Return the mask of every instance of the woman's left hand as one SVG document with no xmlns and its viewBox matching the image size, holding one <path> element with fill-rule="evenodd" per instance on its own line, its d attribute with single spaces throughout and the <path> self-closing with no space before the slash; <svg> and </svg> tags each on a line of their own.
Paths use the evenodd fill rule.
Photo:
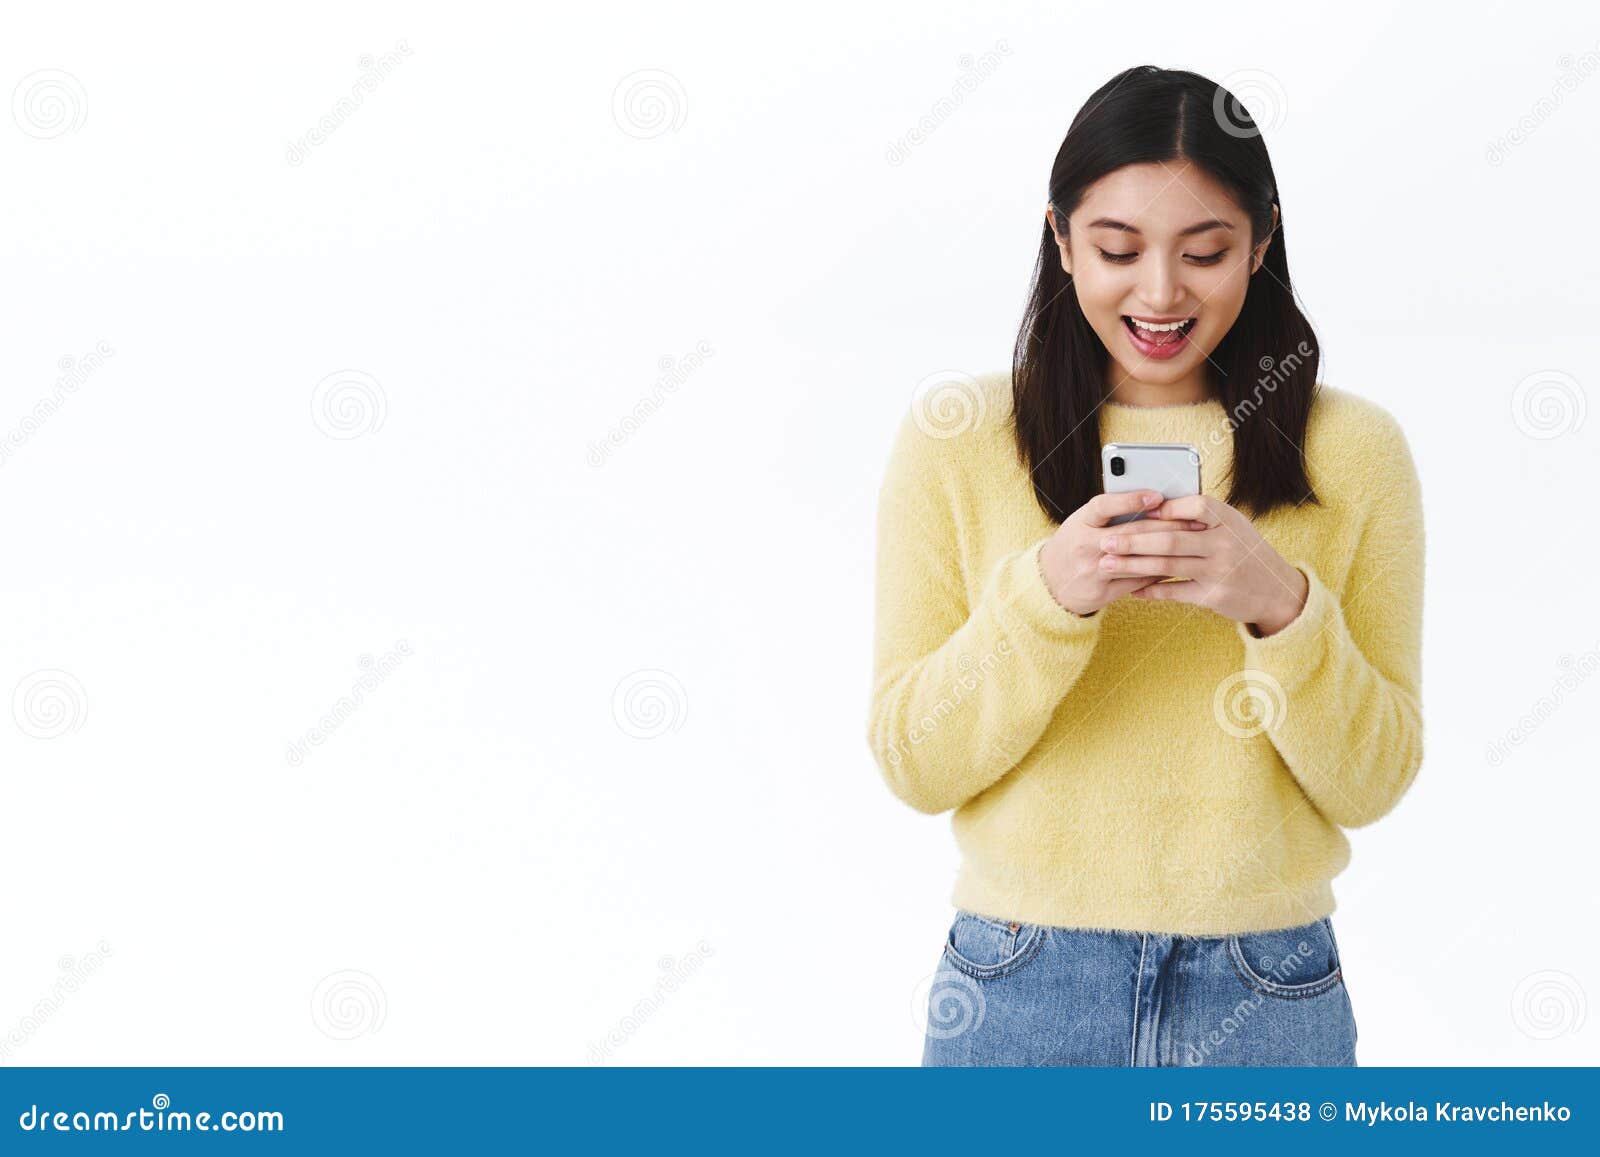
<svg viewBox="0 0 1600 1157">
<path fill-rule="evenodd" d="M 1187 519 L 1206 524 L 1203 530 L 1120 534 L 1111 526 L 1101 538 L 1100 566 L 1106 574 L 1119 576 L 1158 575 L 1190 580 L 1152 584 L 1131 593 L 1129 597 L 1184 602 L 1209 608 L 1230 619 L 1251 626 L 1260 637 L 1276 634 L 1301 614 L 1308 592 L 1308 578 L 1261 537 L 1248 517 L 1226 503 L 1207 494 L 1167 500 L 1146 515 L 1155 519 Z"/>
</svg>

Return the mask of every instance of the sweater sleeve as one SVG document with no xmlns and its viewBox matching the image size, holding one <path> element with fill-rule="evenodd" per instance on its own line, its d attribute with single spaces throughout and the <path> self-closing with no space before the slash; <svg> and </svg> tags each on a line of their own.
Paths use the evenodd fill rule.
<svg viewBox="0 0 1600 1157">
<path fill-rule="evenodd" d="M 986 572 L 979 596 L 968 606 L 954 508 L 959 479 L 953 470 L 955 443 L 927 435 L 909 417 L 900 429 L 878 498 L 874 662 L 868 741 L 884 779 L 895 795 L 920 813 L 935 814 L 958 807 L 1001 779 L 1035 746 L 1067 692 L 1087 666 L 1099 634 L 1101 615 L 1078 616 L 1055 602 L 1038 564 L 1047 535 L 997 560 Z"/>
<path fill-rule="evenodd" d="M 1311 802 L 1330 820 L 1347 829 L 1374 823 L 1394 808 L 1414 780 L 1424 755 L 1420 695 L 1424 544 L 1420 483 L 1405 436 L 1386 414 L 1374 447 L 1379 455 L 1368 471 L 1371 500 L 1342 599 L 1333 594 L 1311 564 L 1294 562 L 1308 580 L 1308 597 L 1299 617 L 1276 634 L 1259 639 L 1243 624 L 1237 625 L 1245 646 L 1246 667 L 1266 673 L 1281 686 L 1283 697 L 1268 713 L 1265 731 Z"/>
</svg>

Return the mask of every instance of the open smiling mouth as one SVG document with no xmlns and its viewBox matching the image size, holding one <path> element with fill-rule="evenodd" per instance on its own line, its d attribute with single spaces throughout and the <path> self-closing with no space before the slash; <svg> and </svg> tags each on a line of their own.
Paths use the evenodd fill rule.
<svg viewBox="0 0 1600 1157">
<path fill-rule="evenodd" d="M 1122 315 L 1122 321 L 1132 344 L 1139 353 L 1146 357 L 1161 359 L 1173 357 L 1187 347 L 1189 338 L 1197 321 L 1191 317 L 1178 322 L 1164 323 L 1154 323 L 1138 321 L 1127 315 Z"/>
</svg>

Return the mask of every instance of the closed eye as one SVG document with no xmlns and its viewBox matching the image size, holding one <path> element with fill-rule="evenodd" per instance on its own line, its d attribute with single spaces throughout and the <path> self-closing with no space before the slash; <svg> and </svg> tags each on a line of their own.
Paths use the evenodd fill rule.
<svg viewBox="0 0 1600 1157">
<path fill-rule="evenodd" d="M 1137 252 L 1121 253 L 1111 253 L 1097 247 L 1097 251 L 1107 262 L 1115 264 L 1125 264 L 1130 263 L 1138 257 Z M 1213 254 L 1207 255 L 1184 255 L 1188 260 L 1197 265 L 1204 266 L 1214 265 L 1221 261 L 1227 252 L 1226 248 Z"/>
</svg>

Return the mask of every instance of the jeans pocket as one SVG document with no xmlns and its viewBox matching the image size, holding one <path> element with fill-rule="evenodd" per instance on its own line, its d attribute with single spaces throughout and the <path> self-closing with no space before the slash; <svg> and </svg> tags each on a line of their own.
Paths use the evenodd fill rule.
<svg viewBox="0 0 1600 1157">
<path fill-rule="evenodd" d="M 1308 924 L 1285 929 L 1236 934 L 1228 937 L 1228 953 L 1241 980 L 1256 993 L 1279 998 L 1294 998 L 1316 996 L 1331 989 L 1341 982 L 1342 970 L 1330 919 L 1324 917 Z"/>
<path fill-rule="evenodd" d="M 989 980 L 1013 974 L 1036 956 L 1044 941 L 1046 929 L 1041 925 L 1006 921 L 961 910 L 956 915 L 945 944 L 944 955 L 951 966 L 974 979 Z"/>
</svg>

